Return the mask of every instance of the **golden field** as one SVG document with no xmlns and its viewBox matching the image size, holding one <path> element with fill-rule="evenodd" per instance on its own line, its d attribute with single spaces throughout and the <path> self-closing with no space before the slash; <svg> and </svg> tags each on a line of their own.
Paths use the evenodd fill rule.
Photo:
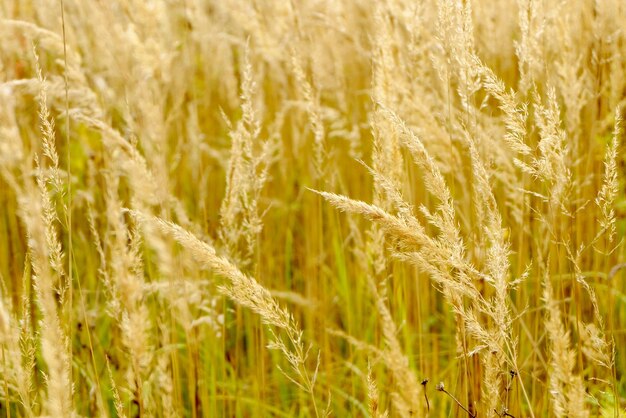
<svg viewBox="0 0 626 418">
<path fill-rule="evenodd" d="M 435 1 L 377 0 L 0 0 L 0 416 L 5 417 L 615 417 L 626 416 L 626 194 L 623 114 L 626 110 L 626 4 L 621 0 L 439 0 Z"/>
</svg>

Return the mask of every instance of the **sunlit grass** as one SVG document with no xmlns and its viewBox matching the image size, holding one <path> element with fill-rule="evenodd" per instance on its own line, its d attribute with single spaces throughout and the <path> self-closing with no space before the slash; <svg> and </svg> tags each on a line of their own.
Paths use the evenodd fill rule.
<svg viewBox="0 0 626 418">
<path fill-rule="evenodd" d="M 268 1 L 4 1 L 0 3 L 0 264 L 0 416 L 315 417 L 329 416 L 474 417 L 613 417 L 625 415 L 626 324 L 623 111 L 626 88 L 626 8 L 620 0 L 536 1 Z"/>
</svg>

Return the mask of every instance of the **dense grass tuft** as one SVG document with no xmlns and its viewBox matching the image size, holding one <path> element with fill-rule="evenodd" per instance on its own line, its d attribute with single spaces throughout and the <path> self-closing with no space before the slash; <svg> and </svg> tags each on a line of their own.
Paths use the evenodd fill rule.
<svg viewBox="0 0 626 418">
<path fill-rule="evenodd" d="M 0 383 L 0 417 L 271 417 L 541 417 L 626 417 L 626 291 L 624 115 L 626 100 L 626 6 L 622 0 L 384 1 L 285 0 L 83 1 L 0 0 Z"/>
</svg>

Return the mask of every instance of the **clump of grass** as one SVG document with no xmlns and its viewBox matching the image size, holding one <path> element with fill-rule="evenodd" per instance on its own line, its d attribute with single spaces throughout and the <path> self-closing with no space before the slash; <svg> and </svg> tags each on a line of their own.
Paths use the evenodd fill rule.
<svg viewBox="0 0 626 418">
<path fill-rule="evenodd" d="M 619 416 L 624 405 L 624 287 L 623 109 L 626 104 L 626 9 L 621 1 L 439 0 L 435 2 L 302 0 L 298 2 L 187 0 L 183 2 L 86 2 L 64 0 L 59 4 L 2 0 L 0 10 L 0 180 L 0 414 L 9 417 L 60 416 L 401 416 L 443 416 L 455 412 L 472 416 Z M 421 376 L 448 383 L 439 397 Z"/>
</svg>

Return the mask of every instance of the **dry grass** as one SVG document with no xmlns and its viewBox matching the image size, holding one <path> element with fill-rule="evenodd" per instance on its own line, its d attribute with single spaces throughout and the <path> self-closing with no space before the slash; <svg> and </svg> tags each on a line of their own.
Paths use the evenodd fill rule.
<svg viewBox="0 0 626 418">
<path fill-rule="evenodd" d="M 0 0 L 0 227 L 0 416 L 190 417 L 345 416 L 396 417 L 611 417 L 626 416 L 626 291 L 624 113 L 626 102 L 626 7 L 621 0 L 404 1 L 283 1 L 141 0 L 105 2 Z"/>
</svg>

